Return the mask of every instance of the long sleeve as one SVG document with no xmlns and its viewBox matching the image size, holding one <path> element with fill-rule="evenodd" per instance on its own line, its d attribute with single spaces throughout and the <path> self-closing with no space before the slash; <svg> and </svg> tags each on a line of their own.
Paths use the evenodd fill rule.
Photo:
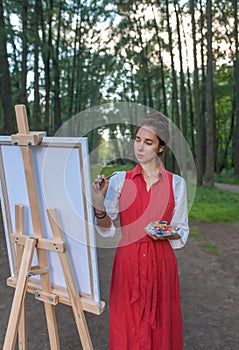
<svg viewBox="0 0 239 350">
<path fill-rule="evenodd" d="M 188 238 L 189 232 L 188 220 L 187 199 L 186 184 L 184 179 L 180 176 L 174 174 L 173 177 L 173 188 L 174 192 L 175 206 L 173 216 L 170 225 L 173 226 L 177 226 L 177 230 L 179 235 L 180 235 L 180 239 L 174 240 L 170 240 L 171 245 L 175 249 L 179 249 L 183 247 L 186 243 Z"/>
<path fill-rule="evenodd" d="M 113 221 L 117 218 L 119 211 L 119 200 L 120 194 L 122 189 L 126 174 L 125 171 L 120 171 L 122 172 L 117 172 L 116 175 L 111 178 L 110 179 L 109 184 L 104 203 L 105 208 L 107 215 L 111 218 L 112 222 L 110 229 L 106 231 L 101 229 L 97 224 L 97 219 L 96 222 L 96 228 L 99 234 L 103 237 L 113 237 L 115 233 L 115 227 Z"/>
</svg>

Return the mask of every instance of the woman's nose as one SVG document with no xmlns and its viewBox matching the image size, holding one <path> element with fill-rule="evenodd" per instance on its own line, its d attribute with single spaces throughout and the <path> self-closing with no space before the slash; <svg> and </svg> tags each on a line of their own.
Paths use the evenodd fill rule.
<svg viewBox="0 0 239 350">
<path fill-rule="evenodd" d="M 143 150 L 144 144 L 141 142 L 140 141 L 138 148 L 139 150 Z"/>
</svg>

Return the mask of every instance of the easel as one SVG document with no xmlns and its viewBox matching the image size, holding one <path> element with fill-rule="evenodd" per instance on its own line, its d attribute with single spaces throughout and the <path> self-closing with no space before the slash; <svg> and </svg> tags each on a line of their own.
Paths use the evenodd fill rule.
<svg viewBox="0 0 239 350">
<path fill-rule="evenodd" d="M 35 290 L 35 296 L 37 300 L 41 300 L 44 304 L 51 350 L 56 350 L 60 349 L 59 339 L 54 307 L 59 301 L 60 296 L 52 290 L 46 252 L 48 250 L 53 250 L 58 252 L 67 287 L 68 295 L 81 341 L 84 350 L 91 350 L 93 348 L 86 321 L 81 300 L 76 285 L 74 277 L 57 215 L 56 209 L 46 209 L 54 240 L 44 239 L 41 216 L 35 177 L 32 153 L 31 147 L 39 145 L 46 132 L 29 132 L 26 110 L 24 105 L 16 105 L 16 112 L 18 133 L 12 136 L 12 143 L 21 146 L 23 160 L 29 200 L 31 216 L 33 225 L 34 236 L 24 235 L 24 207 L 21 205 L 15 205 L 16 229 L 16 233 L 11 234 L 11 241 L 16 244 L 17 264 L 17 279 L 15 287 L 16 288 L 12 304 L 3 350 L 13 350 L 15 346 L 18 331 L 19 349 L 27 350 L 26 323 L 26 311 L 25 302 L 28 289 L 28 278 L 32 275 L 40 275 L 41 285 L 39 290 Z M 38 266 L 32 266 L 32 260 L 35 249 L 38 257 Z"/>
</svg>

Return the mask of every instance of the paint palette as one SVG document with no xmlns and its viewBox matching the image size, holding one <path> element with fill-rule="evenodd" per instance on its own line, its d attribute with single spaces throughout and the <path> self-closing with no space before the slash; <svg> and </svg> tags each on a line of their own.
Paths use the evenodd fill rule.
<svg viewBox="0 0 239 350">
<path fill-rule="evenodd" d="M 169 237 L 174 235 L 177 233 L 175 229 L 174 231 L 171 226 L 168 225 L 167 221 L 156 221 L 149 223 L 145 228 L 145 230 L 146 232 L 151 234 L 158 235 L 165 237 Z"/>
</svg>

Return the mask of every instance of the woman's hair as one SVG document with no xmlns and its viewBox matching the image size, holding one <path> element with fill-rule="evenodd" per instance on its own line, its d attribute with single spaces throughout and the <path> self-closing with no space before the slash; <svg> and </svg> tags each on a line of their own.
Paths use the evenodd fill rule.
<svg viewBox="0 0 239 350">
<path fill-rule="evenodd" d="M 149 115 L 143 119 L 142 120 L 139 127 L 137 128 L 136 133 L 137 133 L 140 128 L 144 126 L 147 126 L 153 128 L 157 137 L 159 140 L 159 146 L 165 148 L 169 142 L 170 138 L 169 122 L 168 119 L 161 113 L 160 112 L 153 114 Z M 163 152 L 162 152 L 158 155 L 162 155 Z"/>
</svg>

